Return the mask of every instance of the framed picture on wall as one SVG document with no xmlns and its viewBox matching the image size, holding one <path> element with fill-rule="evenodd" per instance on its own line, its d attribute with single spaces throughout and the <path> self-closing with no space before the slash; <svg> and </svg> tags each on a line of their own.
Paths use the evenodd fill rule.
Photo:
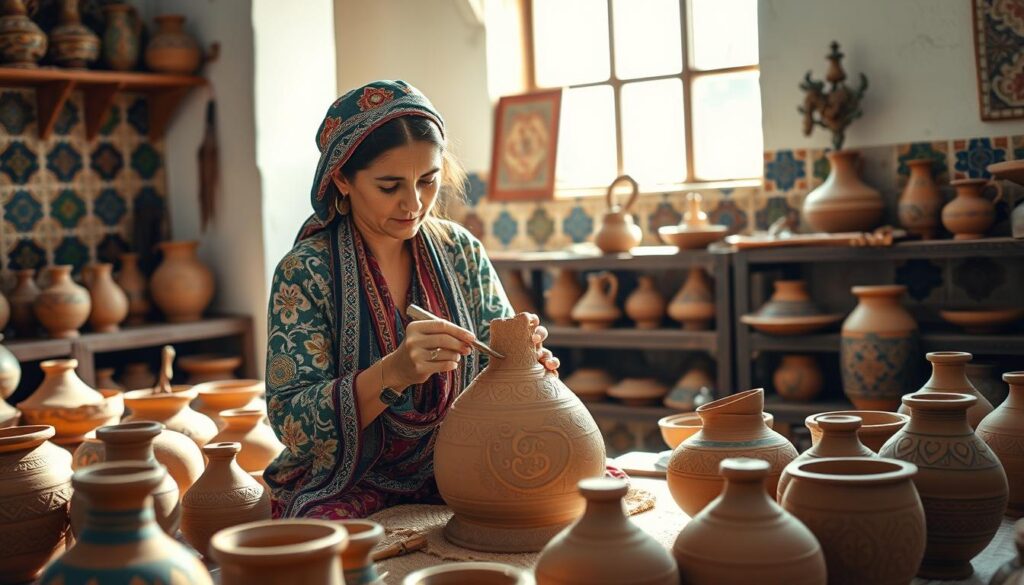
<svg viewBox="0 0 1024 585">
<path fill-rule="evenodd" d="M 993 121 L 1024 118 L 1024 0 L 972 0 L 974 39 L 981 120 Z"/>
<path fill-rule="evenodd" d="M 487 197 L 493 201 L 553 199 L 561 98 L 561 89 L 501 97 L 496 107 L 491 166 Z"/>
</svg>

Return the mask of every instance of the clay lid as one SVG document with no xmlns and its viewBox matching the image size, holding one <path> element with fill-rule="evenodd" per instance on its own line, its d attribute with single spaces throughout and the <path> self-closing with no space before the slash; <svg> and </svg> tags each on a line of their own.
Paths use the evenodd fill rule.
<svg viewBox="0 0 1024 585">
<path fill-rule="evenodd" d="M 347 544 L 348 538 L 347 531 L 340 523 L 313 519 L 278 519 L 252 522 L 220 530 L 210 540 L 210 554 L 218 564 L 243 564 L 247 566 L 294 564 L 306 559 L 311 559 L 337 555 Z"/>
<path fill-rule="evenodd" d="M 771 470 L 771 466 L 767 461 L 755 458 L 738 457 L 736 458 L 727 458 L 720 463 L 719 470 L 721 476 L 729 481 L 743 483 L 761 482 L 767 477 Z"/>
<path fill-rule="evenodd" d="M 1013 385 L 1024 385 L 1024 371 L 1015 371 L 1011 372 L 1007 372 L 1002 375 L 1002 380 L 1008 384 Z"/>
<path fill-rule="evenodd" d="M 979 402 L 977 397 L 965 394 L 937 392 L 916 392 L 902 396 L 902 403 L 910 408 L 931 411 L 945 411 L 966 410 Z"/>
<path fill-rule="evenodd" d="M 619 500 L 625 496 L 629 488 L 628 483 L 622 479 L 601 477 L 583 479 L 578 482 L 578 489 L 581 495 L 588 501 L 614 501 Z"/>
<path fill-rule="evenodd" d="M 25 426 L 17 426 L 0 429 L 0 453 L 5 453 L 13 451 L 26 450 L 34 448 L 55 436 L 55 427 L 48 425 L 27 425 Z"/>
<path fill-rule="evenodd" d="M 972 354 L 966 352 L 952 351 L 942 351 L 938 352 L 928 352 L 926 355 L 926 359 L 931 362 L 937 364 L 955 364 L 968 362 L 973 358 Z"/>
<path fill-rule="evenodd" d="M 820 416 L 815 419 L 819 427 L 825 432 L 854 432 L 861 428 L 862 424 L 862 420 L 860 416 L 844 415 L 827 415 Z"/>
<path fill-rule="evenodd" d="M 902 460 L 868 457 L 836 457 L 812 459 L 797 463 L 786 470 L 792 476 L 820 483 L 835 484 L 855 484 L 859 485 L 893 483 L 909 479 L 916 475 L 918 469 L 916 465 Z"/>
</svg>

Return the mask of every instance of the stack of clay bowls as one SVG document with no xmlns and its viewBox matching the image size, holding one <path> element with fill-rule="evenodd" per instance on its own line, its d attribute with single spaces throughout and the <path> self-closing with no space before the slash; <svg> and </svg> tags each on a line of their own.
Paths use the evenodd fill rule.
<svg viewBox="0 0 1024 585">
<path fill-rule="evenodd" d="M 708 244 L 719 240 L 724 237 L 728 230 L 727 226 L 714 225 L 709 223 L 707 215 L 701 209 L 702 196 L 698 193 L 688 193 L 687 198 L 687 210 L 684 215 L 682 222 L 676 226 L 663 226 L 658 229 L 658 233 L 662 240 L 677 247 L 681 250 L 706 248 Z"/>
<path fill-rule="evenodd" d="M 807 290 L 807 283 L 802 280 L 778 280 L 774 282 L 775 291 L 771 298 L 754 313 L 742 316 L 740 320 L 760 332 L 773 335 L 802 335 L 815 332 L 839 322 L 844 317 L 840 314 L 824 314 L 811 300 Z"/>
</svg>

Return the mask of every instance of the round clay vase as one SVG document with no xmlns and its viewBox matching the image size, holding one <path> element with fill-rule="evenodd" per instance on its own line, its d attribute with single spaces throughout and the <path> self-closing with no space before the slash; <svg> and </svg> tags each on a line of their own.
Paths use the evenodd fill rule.
<svg viewBox="0 0 1024 585">
<path fill-rule="evenodd" d="M 188 374 L 187 383 L 195 385 L 207 382 L 225 380 L 232 380 L 236 378 L 235 372 L 242 364 L 242 358 L 238 356 L 217 354 L 198 354 L 178 357 L 177 368 Z"/>
<path fill-rule="evenodd" d="M 169 474 L 178 487 L 179 496 L 184 494 L 202 474 L 205 464 L 202 453 L 193 441 L 180 433 L 163 428 L 161 433 L 152 440 L 152 447 L 156 461 L 166 467 Z M 75 450 L 73 456 L 72 468 L 76 470 L 97 463 L 106 461 L 106 451 L 103 442 L 95 436 L 97 431 L 92 431 L 87 437 Z"/>
<path fill-rule="evenodd" d="M 917 469 L 914 464 L 892 459 L 843 458 L 826 458 L 796 462 L 789 468 L 792 480 L 782 502 L 783 507 L 811 530 L 821 545 L 828 570 L 828 585 L 906 585 L 913 580 L 924 554 L 926 537 L 924 509 L 913 482 Z"/>
<path fill-rule="evenodd" d="M 117 71 L 129 71 L 135 69 L 139 59 L 141 23 L 134 7 L 129 4 L 115 3 L 103 5 L 103 9 L 106 19 L 106 26 L 102 39 L 102 50 L 105 61 L 110 68 Z"/>
<path fill-rule="evenodd" d="M 673 554 L 679 566 L 682 582 L 688 585 L 749 585 L 754 583 L 826 585 L 826 566 L 821 547 L 811 531 L 771 499 L 764 491 L 764 483 L 772 472 L 772 466 L 762 459 L 729 458 L 719 463 L 723 485 L 719 496 L 686 524 L 674 543 Z"/>
<path fill-rule="evenodd" d="M 39 60 L 46 54 L 47 46 L 47 37 L 28 15 L 23 0 L 4 0 L 0 6 L 0 65 L 5 67 L 26 68 L 36 68 Z"/>
<path fill-rule="evenodd" d="M 88 319 L 91 311 L 91 302 L 88 290 L 71 280 L 71 265 L 51 266 L 47 271 L 50 277 L 50 285 L 39 294 L 34 303 L 34 313 L 38 321 L 48 332 L 50 336 L 57 338 L 72 338 L 80 336 L 78 329 L 84 325 Z"/>
<path fill-rule="evenodd" d="M 34 280 L 35 273 L 34 269 L 24 269 L 16 272 L 17 283 L 9 296 L 9 300 L 11 308 L 11 322 L 18 337 L 33 337 L 37 334 L 38 323 L 34 311 L 34 303 L 40 292 Z"/>
<path fill-rule="evenodd" d="M 638 286 L 627 298 L 624 306 L 626 315 L 635 322 L 637 329 L 655 329 L 660 326 L 665 315 L 666 301 L 664 297 L 658 290 L 652 276 L 643 275 L 638 278 Z"/>
<path fill-rule="evenodd" d="M 126 295 L 128 299 L 128 316 L 125 323 L 135 325 L 144 323 L 151 307 L 147 293 L 147 281 L 138 264 L 139 258 L 138 254 L 132 253 L 120 254 L 121 267 L 117 277 L 116 282 Z"/>
<path fill-rule="evenodd" d="M 598 368 L 579 368 L 564 380 L 565 385 L 583 401 L 599 401 L 604 399 L 609 388 L 615 384 L 615 380 L 606 370 Z"/>
<path fill-rule="evenodd" d="M 61 445 L 73 447 L 84 440 L 87 433 L 103 425 L 117 423 L 125 407 L 118 392 L 110 392 L 108 396 L 91 388 L 76 375 L 77 360 L 71 359 L 41 361 L 40 365 L 45 377 L 35 392 L 18 405 L 27 424 L 49 424 L 56 428 L 55 442 Z"/>
<path fill-rule="evenodd" d="M 63 551 L 66 537 L 70 538 L 68 510 L 72 494 L 70 453 L 46 440 L 56 435 L 51 426 L 18 426 L 0 430 L 0 501 L 4 510 L 0 517 L 0 572 L 5 583 L 31 582 L 51 559 Z"/>
<path fill-rule="evenodd" d="M 208 443 L 202 449 L 209 462 L 205 471 L 182 498 L 182 515 L 181 530 L 186 540 L 205 557 L 209 556 L 208 548 L 211 537 L 219 530 L 245 523 L 271 519 L 270 493 L 237 465 L 235 457 L 242 447 L 236 442 Z"/>
<path fill-rule="evenodd" d="M 995 407 L 1001 404 L 1008 396 L 1007 385 L 1000 380 L 997 363 L 972 361 L 965 365 L 967 376 L 973 386 Z"/>
<path fill-rule="evenodd" d="M 618 291 L 618 280 L 611 272 L 601 272 L 588 275 L 588 287 L 586 292 L 579 300 L 573 308 L 571 312 L 572 319 L 578 322 L 582 329 L 595 330 L 608 328 L 621 317 L 622 313 L 615 303 Z"/>
<path fill-rule="evenodd" d="M 214 281 L 212 272 L 197 258 L 198 241 L 169 241 L 158 244 L 163 253 L 163 260 L 152 276 L 150 282 L 150 290 L 154 302 L 170 322 L 184 322 L 201 320 L 203 313 L 213 299 L 214 291 Z"/>
<path fill-rule="evenodd" d="M 671 318 L 681 323 L 684 330 L 706 330 L 710 328 L 715 315 L 715 307 L 713 287 L 710 277 L 702 267 L 695 266 L 690 268 L 685 284 L 670 301 L 668 308 L 668 313 Z"/>
<path fill-rule="evenodd" d="M 859 298 L 859 303 L 843 322 L 841 336 L 840 364 L 843 387 L 847 397 L 859 410 L 895 410 L 900 406 L 900 397 L 908 391 L 916 370 L 914 365 L 918 350 L 918 327 L 916 321 L 899 302 L 907 287 L 900 285 L 854 286 L 851 291 Z"/>
<path fill-rule="evenodd" d="M 808 402 L 817 397 L 823 387 L 823 377 L 819 366 L 813 356 L 807 355 L 784 355 L 780 364 L 773 374 L 773 382 L 776 393 L 785 400 L 801 402 Z"/>
<path fill-rule="evenodd" d="M 517 270 L 509 270 L 503 271 L 500 280 L 510 304 L 516 313 L 523 312 L 537 313 L 532 297 L 526 285 L 521 271 Z"/>
<path fill-rule="evenodd" d="M 809 193 L 803 202 L 802 215 L 807 224 L 815 231 L 832 233 L 845 232 L 869 232 L 880 224 L 885 206 L 880 192 L 864 183 L 859 176 L 857 166 L 860 152 L 850 150 L 840 150 L 826 153 L 830 164 L 830 172 L 824 183 Z"/>
<path fill-rule="evenodd" d="M 75 472 L 72 481 L 76 496 L 90 503 L 84 529 L 78 532 L 78 540 L 66 553 L 47 567 L 39 581 L 40 585 L 52 585 L 78 583 L 186 583 L 196 585 L 213 585 L 208 572 L 191 551 L 157 528 L 154 518 L 152 494 L 166 478 L 166 470 L 157 465 L 140 461 L 117 461 L 97 464 Z"/>
<path fill-rule="evenodd" d="M 977 434 L 999 458 L 1007 475 L 1009 487 L 1009 496 L 1006 515 L 1016 518 L 1024 517 L 1024 371 L 1004 373 L 1003 378 L 1009 385 L 1010 391 L 1006 400 L 997 408 L 987 415 L 977 427 Z"/>
<path fill-rule="evenodd" d="M 137 362 L 125 364 L 121 377 L 121 385 L 127 390 L 131 390 L 152 388 L 156 382 L 156 376 L 151 370 L 149 365 L 145 363 Z"/>
<path fill-rule="evenodd" d="M 340 554 L 347 546 L 348 536 L 344 527 L 339 522 L 311 519 L 282 519 L 251 522 L 221 530 L 212 537 L 209 548 L 211 557 L 221 568 L 220 585 L 282 585 L 304 583 L 323 585 L 340 585 L 344 584 L 339 559 Z"/>
<path fill-rule="evenodd" d="M 777 501 L 782 502 L 788 485 L 792 477 L 790 471 L 802 462 L 813 459 L 841 457 L 877 457 L 876 453 L 861 443 L 857 435 L 862 423 L 859 417 L 847 415 L 818 416 L 815 420 L 822 433 L 821 439 L 810 448 L 802 453 L 787 466 L 780 477 L 777 494 Z"/>
<path fill-rule="evenodd" d="M 586 510 L 578 521 L 558 534 L 545 546 L 538 559 L 534 573 L 538 585 L 614 585 L 624 583 L 641 583 L 647 585 L 679 585 L 680 579 L 676 561 L 661 544 L 630 521 L 625 515 L 623 501 L 629 486 L 624 480 L 612 478 L 590 478 L 579 481 L 579 491 L 586 501 Z"/>
<path fill-rule="evenodd" d="M 811 435 L 812 445 L 818 444 L 823 436 L 823 431 L 817 422 L 818 418 L 829 416 L 855 416 L 861 419 L 862 423 L 857 432 L 857 436 L 861 443 L 876 453 L 880 450 L 883 444 L 898 431 L 903 428 L 910 419 L 909 415 L 885 411 L 870 411 L 849 410 L 845 411 L 834 411 L 810 415 L 805 418 L 805 424 Z"/>
<path fill-rule="evenodd" d="M 942 223 L 948 231 L 954 234 L 954 239 L 959 240 L 979 239 L 985 237 L 986 233 L 995 221 L 995 208 L 994 201 L 998 201 L 1002 196 L 1000 183 L 987 179 L 960 179 L 950 183 L 956 190 L 956 197 L 943 207 L 941 215 Z M 983 191 L 990 183 L 997 188 L 997 194 L 993 202 L 983 197 Z"/>
<path fill-rule="evenodd" d="M 148 43 L 145 53 L 145 62 L 148 68 L 156 72 L 187 75 L 195 72 L 199 67 L 202 57 L 201 51 L 196 41 L 183 30 L 185 19 L 184 15 L 174 14 L 167 14 L 154 17 L 158 29 Z"/>
<path fill-rule="evenodd" d="M 402 585 L 460 585 L 464 584 L 483 585 L 533 585 L 537 583 L 528 571 L 501 563 L 476 561 L 478 562 L 465 562 L 447 563 L 418 570 L 406 576 L 402 581 Z"/>
<path fill-rule="evenodd" d="M 115 332 L 120 329 L 120 325 L 126 318 L 128 314 L 129 303 L 126 295 L 114 281 L 112 275 L 112 264 L 106 263 L 91 264 L 91 281 L 89 287 L 91 303 L 91 312 L 89 318 L 90 325 L 94 331 L 104 333 Z"/>
<path fill-rule="evenodd" d="M 622 175 L 614 180 L 608 188 L 606 194 L 606 201 L 609 209 L 603 216 L 594 241 L 597 247 L 606 254 L 610 254 L 627 252 L 634 247 L 639 245 L 642 239 L 642 232 L 640 227 L 635 223 L 629 210 L 638 198 L 639 190 L 637 182 L 628 175 Z M 620 207 L 615 201 L 613 194 L 614 187 L 621 182 L 627 182 L 633 189 L 625 205 Z"/>
<path fill-rule="evenodd" d="M 700 407 L 696 410 L 702 421 L 702 429 L 673 449 L 667 471 L 668 486 L 673 498 L 683 511 L 692 517 L 699 512 L 722 492 L 723 478 L 717 471 L 721 462 L 727 458 L 741 456 L 762 459 L 770 464 L 764 487 L 767 493 L 775 497 L 780 476 L 784 469 L 798 454 L 794 446 L 783 436 L 767 426 L 763 420 L 764 394 L 762 389 L 755 389 L 728 396 Z"/>
<path fill-rule="evenodd" d="M 901 194 L 898 205 L 898 218 L 901 225 L 909 232 L 917 235 L 924 239 L 933 239 L 940 224 L 940 213 L 943 206 L 944 200 L 932 175 L 932 167 L 935 162 L 931 159 L 914 159 L 906 162 L 909 169 L 909 175 L 907 183 Z"/>
<path fill-rule="evenodd" d="M 943 351 L 926 353 L 926 358 L 932 365 L 932 373 L 930 379 L 916 392 L 921 393 L 936 392 L 966 394 L 974 396 L 979 400 L 968 410 L 968 422 L 974 429 L 993 409 L 992 404 L 976 389 L 968 378 L 966 372 L 966 365 L 972 358 L 971 353 Z M 897 411 L 904 414 L 910 414 L 910 408 L 904 403 Z"/>
<path fill-rule="evenodd" d="M 131 414 L 122 419 L 126 422 L 147 420 L 163 423 L 168 429 L 181 433 L 193 441 L 200 448 L 211 440 L 218 432 L 216 424 L 208 417 L 190 408 L 188 404 L 198 396 L 193 386 L 172 386 L 172 392 L 156 392 L 152 389 L 133 390 L 124 393 L 124 401 L 127 408 L 131 410 Z"/>
<path fill-rule="evenodd" d="M 239 408 L 220 412 L 219 415 L 226 425 L 210 442 L 239 442 L 242 450 L 237 456 L 238 465 L 247 472 L 262 472 L 285 448 L 269 425 L 261 424 L 265 414 L 262 410 Z"/>
<path fill-rule="evenodd" d="M 19 360 L 14 355 L 11 351 L 4 346 L 0 344 L 0 399 L 9 397 L 15 392 L 21 379 L 22 372 Z M 0 333 L 0 342 L 4 336 Z"/>
<path fill-rule="evenodd" d="M 345 585 L 384 585 L 384 581 L 378 573 L 372 557 L 373 548 L 384 538 L 384 527 L 377 523 L 367 520 L 339 520 L 345 528 L 349 537 L 348 545 L 341 555 L 341 560 Z"/>
<path fill-rule="evenodd" d="M 924 557 L 917 576 L 925 579 L 955 580 L 968 578 L 974 572 L 970 561 L 989 544 L 1000 526 L 1008 497 L 1007 477 L 998 458 L 967 423 L 967 410 L 977 402 L 977 398 L 969 395 L 931 392 L 910 394 L 902 398 L 911 411 L 911 418 L 908 424 L 887 441 L 879 453 L 882 457 L 903 460 L 917 465 L 919 472 L 914 481 L 924 506 L 927 525 L 927 543 Z"/>
<path fill-rule="evenodd" d="M 565 326 L 572 326 L 571 312 L 573 308 L 583 294 L 583 290 L 574 271 L 567 269 L 563 269 L 558 272 L 550 289 L 545 294 L 545 311 L 547 315 L 556 325 Z"/>
<path fill-rule="evenodd" d="M 61 0 L 60 9 L 59 24 L 52 29 L 49 36 L 50 52 L 53 60 L 59 67 L 74 69 L 85 69 L 91 63 L 98 59 L 100 50 L 100 41 L 98 36 L 90 29 L 81 23 L 79 11 L 79 0 Z"/>
<path fill-rule="evenodd" d="M 691 411 L 700 406 L 698 399 L 703 389 L 713 392 L 716 386 L 714 379 L 706 366 L 701 363 L 692 367 L 679 378 L 664 399 L 663 404 L 667 407 L 687 411 Z"/>
<path fill-rule="evenodd" d="M 457 545 L 476 550 L 499 552 L 537 552 L 555 535 L 583 513 L 584 502 L 575 490 L 579 479 L 604 475 L 606 453 L 600 430 L 587 409 L 565 385 L 538 362 L 531 339 L 534 331 L 526 314 L 519 314 L 512 318 L 491 320 L 491 346 L 506 358 L 494 361 L 455 399 L 438 433 L 434 453 L 434 472 L 440 494 L 455 514 L 443 530 L 446 538 Z"/>
</svg>

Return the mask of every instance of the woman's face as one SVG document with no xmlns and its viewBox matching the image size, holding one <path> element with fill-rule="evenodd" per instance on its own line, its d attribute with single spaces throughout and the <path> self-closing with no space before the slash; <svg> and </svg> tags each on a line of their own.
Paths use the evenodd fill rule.
<svg viewBox="0 0 1024 585">
<path fill-rule="evenodd" d="M 334 178 L 335 183 L 341 193 L 347 194 L 350 199 L 352 218 L 365 237 L 386 237 L 404 241 L 414 237 L 436 201 L 441 182 L 442 155 L 440 147 L 428 142 L 414 141 L 384 152 L 366 168 L 355 173 L 352 182 L 337 173 Z"/>
</svg>

